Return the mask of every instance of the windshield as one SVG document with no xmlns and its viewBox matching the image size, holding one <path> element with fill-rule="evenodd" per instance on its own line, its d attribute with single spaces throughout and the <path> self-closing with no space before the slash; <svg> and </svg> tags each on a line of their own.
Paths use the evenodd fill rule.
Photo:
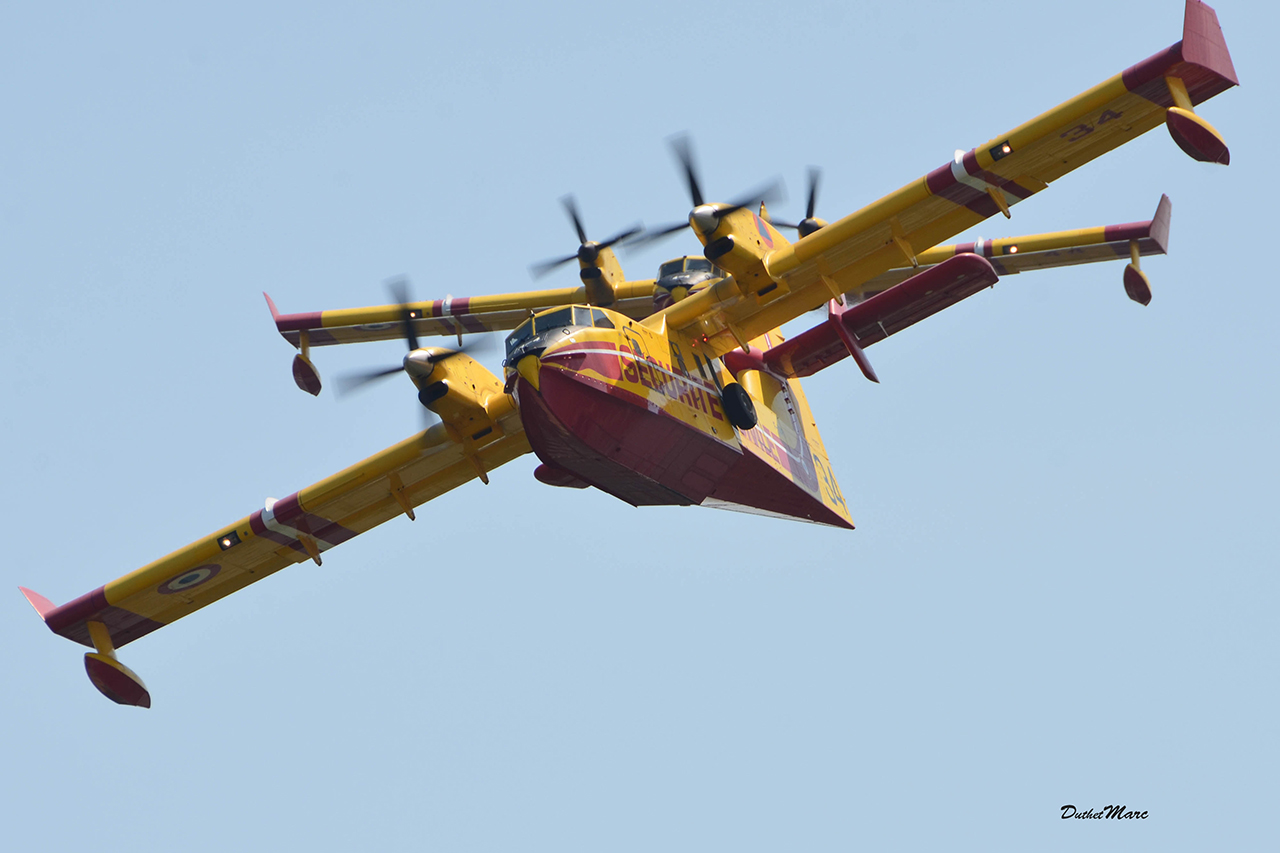
<svg viewBox="0 0 1280 853">
<path fill-rule="evenodd" d="M 709 273 L 714 277 L 724 278 L 726 274 L 704 257 L 698 256 L 687 256 L 682 258 L 669 261 L 660 265 L 658 276 L 659 280 L 684 273 Z"/>
<path fill-rule="evenodd" d="M 566 307 L 535 316 L 534 320 L 535 332 L 540 335 L 559 327 L 574 325 L 573 308 Z"/>
<path fill-rule="evenodd" d="M 518 326 L 508 337 L 506 341 L 506 353 L 508 358 L 514 350 L 533 336 L 533 319 L 530 318 Z"/>
<path fill-rule="evenodd" d="M 683 259 L 674 261 L 670 261 L 661 265 L 659 269 L 659 278 L 662 278 L 679 273 L 683 270 Z"/>
<path fill-rule="evenodd" d="M 528 319 L 515 328 L 506 340 L 506 353 L 508 360 L 523 345 L 535 337 L 540 337 L 558 328 L 565 328 L 580 327 L 615 328 L 614 323 L 602 309 L 586 306 L 570 306 L 551 310 Z"/>
</svg>

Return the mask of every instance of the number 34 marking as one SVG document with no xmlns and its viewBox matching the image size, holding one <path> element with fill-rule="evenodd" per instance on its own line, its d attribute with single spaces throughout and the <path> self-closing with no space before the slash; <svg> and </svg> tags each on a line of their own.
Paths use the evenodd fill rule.
<svg viewBox="0 0 1280 853">
<path fill-rule="evenodd" d="M 1069 143 L 1073 143 L 1081 140 L 1093 132 L 1095 128 L 1094 124 L 1082 123 L 1060 134 L 1060 138 L 1065 140 Z M 1096 123 L 1097 126 L 1103 125 L 1109 121 L 1120 118 L 1123 114 L 1114 112 L 1108 109 L 1101 114 Z"/>
</svg>

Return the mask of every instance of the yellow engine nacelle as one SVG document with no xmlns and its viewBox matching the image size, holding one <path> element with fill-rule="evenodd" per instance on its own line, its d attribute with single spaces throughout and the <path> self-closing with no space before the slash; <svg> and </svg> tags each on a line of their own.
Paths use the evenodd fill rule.
<svg viewBox="0 0 1280 853">
<path fill-rule="evenodd" d="M 407 360 L 412 366 L 408 369 L 419 390 L 419 400 L 426 407 L 437 414 L 464 439 L 478 440 L 494 428 L 509 409 L 501 380 L 486 368 L 466 354 L 438 347 L 428 347 L 416 351 Z"/>
<path fill-rule="evenodd" d="M 690 218 L 704 241 L 706 258 L 732 275 L 744 293 L 757 293 L 778 287 L 765 270 L 763 260 L 766 255 L 778 248 L 789 245 L 788 241 L 765 220 L 745 207 L 723 215 L 713 211 L 715 206 L 707 206 L 714 214 L 703 213 L 702 208 L 696 209 Z M 714 228 L 707 229 L 714 221 Z"/>
</svg>

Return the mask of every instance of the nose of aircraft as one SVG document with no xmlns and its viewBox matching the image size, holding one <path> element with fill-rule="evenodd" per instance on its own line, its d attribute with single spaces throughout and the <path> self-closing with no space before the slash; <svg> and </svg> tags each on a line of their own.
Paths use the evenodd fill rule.
<svg viewBox="0 0 1280 853">
<path fill-rule="evenodd" d="M 535 390 L 539 390 L 539 379 L 538 375 L 540 363 L 539 356 L 531 354 L 523 356 L 517 363 L 516 368 L 517 373 L 529 383 Z"/>
</svg>

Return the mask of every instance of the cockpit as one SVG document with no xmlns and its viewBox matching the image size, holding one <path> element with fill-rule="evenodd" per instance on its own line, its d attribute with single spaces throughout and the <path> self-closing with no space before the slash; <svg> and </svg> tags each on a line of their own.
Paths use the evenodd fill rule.
<svg viewBox="0 0 1280 853">
<path fill-rule="evenodd" d="M 695 256 L 687 256 L 666 262 L 660 265 L 658 283 L 668 289 L 666 282 L 671 282 L 671 286 L 686 286 L 712 278 L 723 278 L 727 277 L 725 272 L 703 257 Z"/>
<path fill-rule="evenodd" d="M 528 354 L 537 354 L 556 341 L 578 329 L 587 328 L 615 328 L 614 324 L 605 311 L 599 308 L 580 306 L 571 306 L 548 310 L 535 315 L 522 323 L 506 339 L 506 358 L 503 365 L 514 366 L 521 356 Z"/>
<path fill-rule="evenodd" d="M 660 310 L 666 308 L 672 303 L 684 299 L 691 292 L 706 286 L 709 282 L 725 278 L 727 274 L 704 257 L 696 256 L 688 256 L 668 261 L 660 265 L 656 288 L 654 292 L 655 309 Z"/>
</svg>

